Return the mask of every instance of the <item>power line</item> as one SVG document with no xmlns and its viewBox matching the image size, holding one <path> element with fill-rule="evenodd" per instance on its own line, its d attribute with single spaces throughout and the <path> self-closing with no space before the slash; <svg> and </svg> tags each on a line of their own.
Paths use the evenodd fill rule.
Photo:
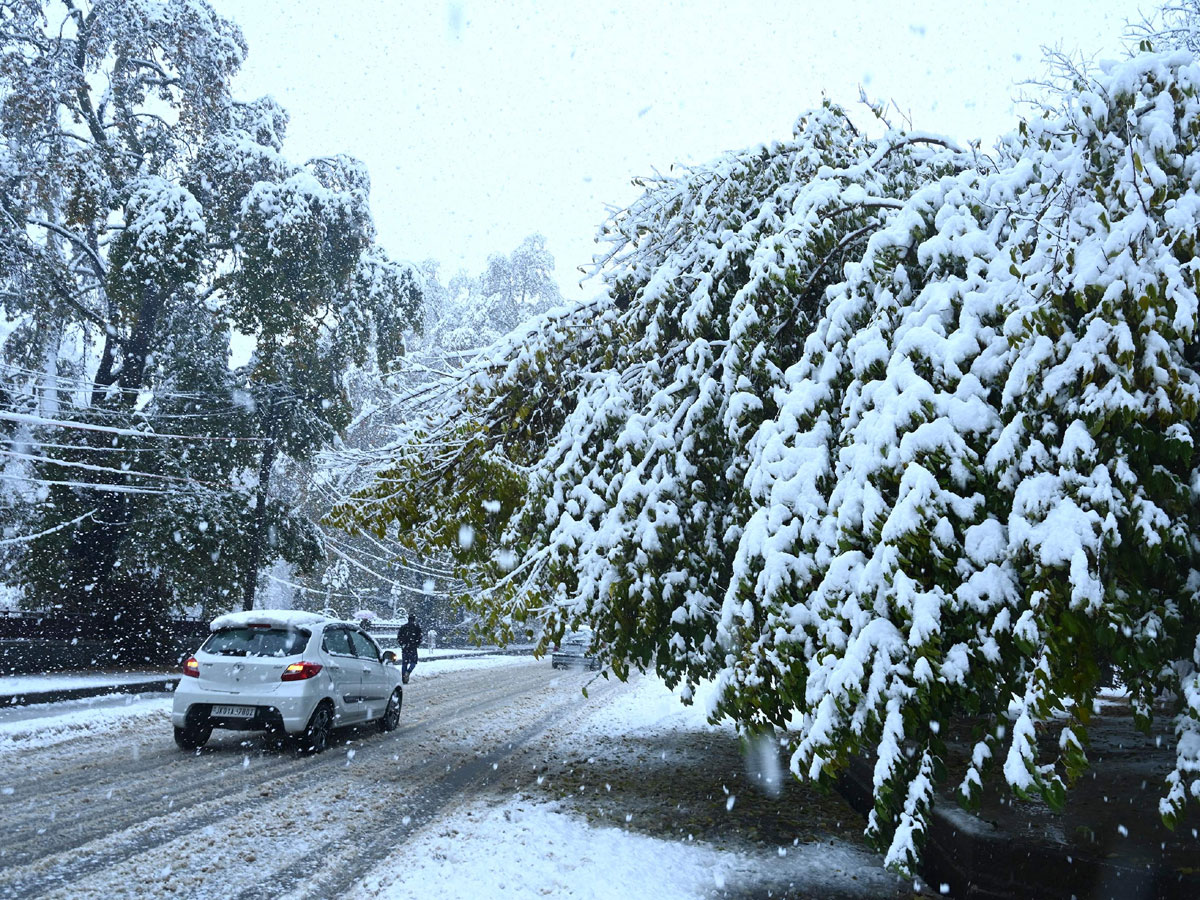
<svg viewBox="0 0 1200 900">
<path fill-rule="evenodd" d="M 428 591 L 411 587 L 379 574 L 358 561 L 352 558 L 337 547 L 336 543 L 328 541 L 329 548 L 339 557 L 377 579 L 394 587 L 423 596 L 436 596 L 448 598 L 452 598 L 459 595 L 444 592 Z"/>
<path fill-rule="evenodd" d="M 168 496 L 181 496 L 190 495 L 189 492 L 177 490 L 162 490 L 104 483 L 96 483 L 60 480 L 42 479 L 18 475 L 5 474 L 0 477 L 0 481 L 19 481 L 48 486 L 63 486 L 103 492 Z"/>
<path fill-rule="evenodd" d="M 335 597 L 341 599 L 353 599 L 357 601 L 361 599 L 360 595 L 356 594 L 349 594 L 328 590 L 323 590 L 312 588 L 292 582 L 274 575 L 269 572 L 265 572 L 268 578 L 276 582 L 304 592 L 324 597 Z"/>
<path fill-rule="evenodd" d="M 267 442 L 268 438 L 235 436 L 219 437 L 207 435 L 203 436 L 156 432 L 145 432 L 132 429 L 98 425 L 70 420 L 55 419 L 29 414 L 18 413 L 6 410 L 0 410 L 0 420 L 23 424 L 51 426 L 131 437 L 173 440 L 206 441 L 235 443 L 239 441 L 260 443 Z"/>
<path fill-rule="evenodd" d="M 114 383 L 109 385 L 93 381 L 82 376 L 55 374 L 31 369 L 8 362 L 0 362 L 0 369 L 9 373 L 41 379 L 45 379 L 49 382 L 65 382 L 78 388 L 92 390 L 99 388 L 106 393 L 110 392 L 131 394 L 138 396 L 148 392 L 155 397 L 169 397 L 173 399 L 189 399 L 202 400 L 211 398 L 214 394 L 173 391 L 160 391 L 150 388 L 123 388 Z M 46 388 L 52 388 L 53 384 L 47 384 Z"/>
<path fill-rule="evenodd" d="M 403 557 L 398 552 L 399 561 L 390 563 L 409 572 L 440 578 L 458 580 L 451 569 L 440 569 Z M 386 553 L 391 551 L 366 531 L 361 531 L 358 536 L 363 537 L 382 551 Z"/>
<path fill-rule="evenodd" d="M 70 521 L 62 523 L 32 535 L 28 535 L 4 539 L 0 539 L 0 546 L 29 542 L 54 533 L 77 524 L 94 515 L 99 509 L 94 509 Z"/>
<path fill-rule="evenodd" d="M 80 462 L 56 459 L 52 457 L 38 456 L 0 448 L 0 455 L 5 455 L 17 459 L 95 472 L 110 473 L 161 480 L 178 483 L 199 485 L 207 487 L 222 488 L 222 485 L 179 476 L 122 469 L 114 467 L 102 466 Z M 0 473 L 0 478 L 6 477 Z"/>
<path fill-rule="evenodd" d="M 460 580 L 449 570 L 435 570 L 428 568 L 420 568 L 401 558 L 390 559 L 381 557 L 356 547 L 336 540 L 327 533 L 323 532 L 324 539 L 331 544 L 342 548 L 347 552 L 361 555 L 390 567 L 428 578 L 440 578 L 444 580 Z M 363 531 L 358 536 L 367 538 L 384 552 L 389 552 L 388 548 L 381 546 Z"/>
<path fill-rule="evenodd" d="M 162 447 L 155 447 L 93 446 L 82 444 L 66 444 L 39 440 L 35 438 L 9 438 L 7 442 L 18 446 L 29 445 L 43 448 L 94 453 L 152 453 L 161 451 Z"/>
</svg>

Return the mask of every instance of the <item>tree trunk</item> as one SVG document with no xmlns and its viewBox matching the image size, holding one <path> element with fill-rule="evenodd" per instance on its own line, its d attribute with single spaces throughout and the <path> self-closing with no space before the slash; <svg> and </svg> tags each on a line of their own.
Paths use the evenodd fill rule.
<svg viewBox="0 0 1200 900">
<path fill-rule="evenodd" d="M 129 338 L 123 341 L 110 331 L 106 336 L 104 349 L 93 388 L 92 405 L 120 409 L 132 409 L 136 401 L 137 393 L 143 386 L 146 362 L 160 313 L 165 304 L 165 293 L 148 287 L 143 294 L 134 328 Z M 120 390 L 112 402 L 108 402 L 107 391 L 115 383 Z M 113 373 L 114 358 L 116 352 L 120 352 L 121 364 L 119 372 Z"/>
<path fill-rule="evenodd" d="M 106 620 L 115 620 L 126 612 L 154 612 L 134 610 L 134 596 L 139 590 L 119 571 L 120 549 L 127 536 L 133 518 L 136 495 L 103 490 L 98 496 L 94 527 L 81 529 L 73 547 L 76 587 L 85 592 L 87 604 L 103 613 Z M 135 326 L 129 340 L 122 342 L 112 331 L 106 336 L 104 350 L 92 395 L 92 406 L 120 412 L 132 412 L 139 388 L 143 387 L 146 362 L 157 323 L 165 303 L 165 292 L 148 286 L 143 292 Z M 110 438 L 98 432 L 87 439 L 94 447 L 106 446 Z M 121 366 L 119 372 L 113 373 L 113 351 L 121 354 Z M 108 390 L 115 383 L 120 390 L 114 397 L 107 397 Z M 97 483 L 107 480 L 109 476 L 98 473 L 91 479 Z M 79 477 L 87 481 L 88 474 Z"/>
<path fill-rule="evenodd" d="M 243 610 L 252 610 L 256 591 L 258 573 L 263 557 L 263 549 L 267 534 L 266 523 L 270 473 L 278 453 L 277 443 L 270 438 L 264 448 L 259 470 L 259 479 L 255 497 L 256 503 L 249 533 L 249 550 L 243 580 Z"/>
</svg>

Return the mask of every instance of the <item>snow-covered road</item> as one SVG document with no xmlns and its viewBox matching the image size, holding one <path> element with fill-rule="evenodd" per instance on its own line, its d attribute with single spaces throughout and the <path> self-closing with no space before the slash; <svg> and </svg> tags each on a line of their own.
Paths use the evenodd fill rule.
<svg viewBox="0 0 1200 900">
<path fill-rule="evenodd" d="M 551 672 L 548 663 L 510 658 L 444 672 L 432 665 L 407 688 L 400 728 L 386 735 L 366 727 L 339 733 L 340 740 L 322 756 L 302 758 L 277 750 L 264 737 L 217 731 L 204 751 L 181 753 L 172 742 L 166 697 L 0 725 L 0 897 L 158 897 L 219 898 L 378 896 L 499 897 L 627 897 L 631 884 L 659 897 L 756 896 L 742 892 L 759 877 L 783 884 L 826 885 L 838 896 L 901 896 L 905 889 L 852 839 L 752 851 L 639 834 L 602 806 L 620 784 L 581 783 L 577 767 L 594 763 L 597 776 L 611 760 L 584 757 L 590 747 L 629 757 L 623 737 L 671 725 L 672 696 L 648 679 L 629 686 L 574 672 Z M 598 802 L 581 815 L 577 800 L 587 790 Z M 650 808 L 659 797 L 637 797 L 638 809 Z M 574 797 L 546 791 L 555 780 Z M 724 796 L 708 803 L 725 815 Z"/>
<path fill-rule="evenodd" d="M 13 897 L 178 895 L 191 897 L 338 896 L 366 869 L 385 858 L 412 833 L 492 779 L 513 748 L 553 723 L 565 722 L 582 708 L 578 686 L 551 685 L 547 666 L 524 664 L 446 674 L 409 685 L 400 729 L 386 736 L 368 727 L 341 733 L 344 741 L 318 758 L 300 758 L 278 751 L 263 737 L 218 731 L 204 752 L 181 753 L 172 742 L 165 700 L 128 708 L 139 712 L 112 722 L 110 710 L 82 712 L 79 733 L 70 739 L 39 748 L 37 731 L 11 737 L 0 764 L 0 894 Z"/>
</svg>

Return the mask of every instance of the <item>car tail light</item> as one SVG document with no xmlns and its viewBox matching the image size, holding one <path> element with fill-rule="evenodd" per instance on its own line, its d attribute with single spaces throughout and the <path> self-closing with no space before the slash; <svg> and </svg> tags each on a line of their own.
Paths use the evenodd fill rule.
<svg viewBox="0 0 1200 900">
<path fill-rule="evenodd" d="M 199 667 L 197 659 L 193 656 L 188 658 L 183 664 L 182 671 L 185 676 L 199 677 Z"/>
<path fill-rule="evenodd" d="M 280 681 L 296 681 L 309 679 L 317 675 L 322 670 L 322 664 L 303 661 L 296 663 L 292 663 L 286 667 Z"/>
</svg>

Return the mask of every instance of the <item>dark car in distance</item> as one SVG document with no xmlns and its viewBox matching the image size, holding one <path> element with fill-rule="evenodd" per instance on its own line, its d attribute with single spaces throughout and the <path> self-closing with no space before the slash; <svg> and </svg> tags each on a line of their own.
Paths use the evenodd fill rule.
<svg viewBox="0 0 1200 900">
<path fill-rule="evenodd" d="M 585 668 L 591 670 L 598 670 L 600 666 L 600 659 L 592 653 L 592 644 L 593 636 L 591 632 L 583 631 L 566 634 L 552 655 L 552 668 Z"/>
</svg>

